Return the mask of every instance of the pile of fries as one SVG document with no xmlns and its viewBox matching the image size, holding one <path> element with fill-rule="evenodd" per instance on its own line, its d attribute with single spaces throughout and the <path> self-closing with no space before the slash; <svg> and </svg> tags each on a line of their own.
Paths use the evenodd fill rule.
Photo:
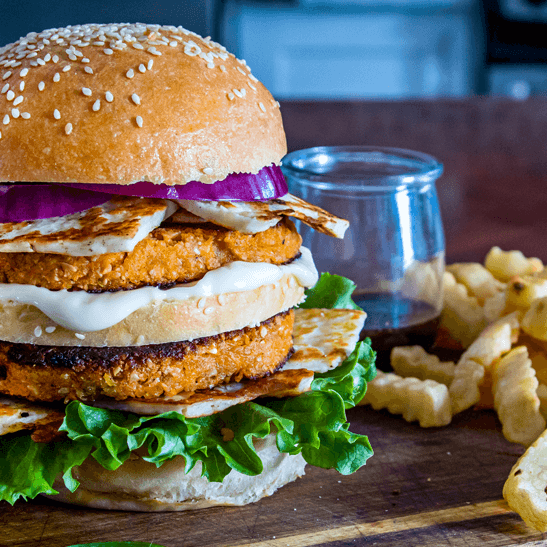
<svg viewBox="0 0 547 547">
<path fill-rule="evenodd" d="M 547 531 L 547 435 L 546 427 L 547 409 L 547 270 L 540 259 L 526 257 L 519 251 L 503 251 L 497 246 L 488 252 L 483 265 L 478 263 L 464 263 L 448 265 L 444 277 L 444 299 L 439 340 L 449 341 L 452 348 L 456 342 L 463 352 L 457 363 L 442 361 L 419 346 L 397 347 L 391 353 L 392 373 L 379 372 L 375 380 L 369 383 L 367 393 L 361 404 L 370 404 L 375 409 L 388 409 L 391 413 L 401 414 L 406 421 L 418 421 L 421 427 L 437 427 L 449 424 L 453 416 L 471 407 L 496 409 L 505 439 L 530 447 L 514 467 L 505 485 L 503 494 L 509 505 L 531 526 L 542 531 Z"/>
</svg>

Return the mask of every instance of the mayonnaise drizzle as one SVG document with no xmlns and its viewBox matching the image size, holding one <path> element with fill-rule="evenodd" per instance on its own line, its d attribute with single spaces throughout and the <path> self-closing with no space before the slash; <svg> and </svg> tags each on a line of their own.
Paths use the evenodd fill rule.
<svg viewBox="0 0 547 547">
<path fill-rule="evenodd" d="M 51 290 L 31 285 L 15 284 L 0 284 L 0 301 L 33 305 L 58 324 L 74 332 L 91 332 L 111 327 L 123 320 L 135 311 L 153 302 L 160 301 L 183 301 L 191 298 L 254 290 L 264 285 L 275 283 L 285 274 L 293 275 L 302 287 L 311 287 L 317 282 L 318 276 L 310 251 L 302 246 L 300 258 L 287 265 L 278 266 L 266 263 L 248 263 L 239 261 L 206 273 L 199 281 L 164 290 L 154 287 L 145 287 L 127 291 L 109 292 L 94 294 L 83 291 Z"/>
</svg>

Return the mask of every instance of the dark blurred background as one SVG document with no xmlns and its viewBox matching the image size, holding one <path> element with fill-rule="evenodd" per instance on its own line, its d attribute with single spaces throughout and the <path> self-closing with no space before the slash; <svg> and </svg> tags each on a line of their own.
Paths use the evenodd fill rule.
<svg viewBox="0 0 547 547">
<path fill-rule="evenodd" d="M 255 73 L 279 99 L 351 99 L 355 98 L 388 99 L 428 97 L 459 97 L 477 94 L 502 95 L 520 99 L 547 92 L 547 0 L 159 0 L 88 0 L 82 1 L 0 0 L 0 43 L 8 43 L 31 31 L 88 22 L 147 22 L 181 25 L 202 35 L 209 35 L 249 63 Z"/>
</svg>

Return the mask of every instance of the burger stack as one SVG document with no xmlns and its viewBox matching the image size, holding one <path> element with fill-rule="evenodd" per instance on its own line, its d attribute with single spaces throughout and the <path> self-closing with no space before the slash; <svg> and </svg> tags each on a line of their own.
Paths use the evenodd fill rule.
<svg viewBox="0 0 547 547">
<path fill-rule="evenodd" d="M 372 454 L 366 438 L 349 432 L 344 410 L 361 398 L 374 369 L 372 350 L 363 342 L 354 350 L 366 315 L 359 310 L 293 309 L 305 305 L 305 290 L 329 292 L 328 276 L 320 282 L 311 257 L 289 217 L 296 218 L 333 237 L 342 237 L 348 223 L 289 194 L 279 167 L 286 146 L 279 106 L 246 65 L 217 44 L 176 26 L 119 24 L 78 26 L 33 33 L 0 50 L 0 445 L 0 498 L 9 502 L 42 494 L 94 507 L 146 510 L 177 510 L 219 504 L 242 504 L 255 501 L 303 474 L 306 462 L 351 473 Z M 343 454 L 331 454 L 334 440 L 356 454 L 349 468 Z M 324 399 L 331 401 L 332 413 L 319 418 Z M 26 462 L 26 476 L 16 470 L 19 462 Z"/>
</svg>

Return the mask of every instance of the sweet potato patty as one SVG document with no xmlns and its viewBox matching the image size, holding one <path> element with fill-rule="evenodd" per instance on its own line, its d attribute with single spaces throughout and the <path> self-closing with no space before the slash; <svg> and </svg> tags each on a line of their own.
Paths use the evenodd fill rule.
<svg viewBox="0 0 547 547">
<path fill-rule="evenodd" d="M 93 256 L 73 256 L 43 253 L 0 253 L 0 283 L 12 283 L 29 284 L 54 290 L 67 289 L 79 289 L 93 292 L 136 288 L 149 285 L 167 285 L 192 281 L 201 278 L 205 273 L 235 261 L 258 262 L 281 264 L 291 261 L 298 255 L 302 239 L 290 220 L 284 220 L 275 226 L 257 234 L 245 234 L 210 224 L 199 227 L 188 225 L 165 224 L 154 230 L 130 252 L 111 253 Z"/>
<path fill-rule="evenodd" d="M 85 347 L 41 346 L 0 342 L 0 393 L 23 397 L 36 401 L 48 401 L 77 399 L 91 401 L 103 395 L 122 400 L 129 397 L 155 398 L 164 394 L 174 395 L 182 391 L 193 391 L 247 378 L 252 379 L 265 376 L 275 371 L 285 362 L 292 350 L 292 333 L 295 313 L 291 310 L 277 315 L 257 326 L 190 341 L 135 347 Z"/>
</svg>

